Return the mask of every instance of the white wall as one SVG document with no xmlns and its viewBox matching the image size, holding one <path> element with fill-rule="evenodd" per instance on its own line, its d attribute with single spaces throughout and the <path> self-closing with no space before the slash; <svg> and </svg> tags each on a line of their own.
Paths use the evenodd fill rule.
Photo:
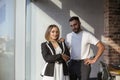
<svg viewBox="0 0 120 80">
<path fill-rule="evenodd" d="M 40 45 L 41 47 L 41 42 L 45 41 L 44 36 L 45 31 L 49 24 L 55 24 L 59 25 L 60 30 L 61 29 L 61 25 L 51 18 L 51 17 L 41 10 L 34 4 L 32 4 L 32 9 L 31 7 L 32 11 L 31 9 L 32 14 L 31 21 L 32 22 L 31 25 L 31 46 L 32 44 L 31 48 L 31 52 L 32 58 L 31 56 L 32 63 L 31 61 L 31 66 L 32 72 L 31 70 L 32 80 L 41 80 L 40 75 L 41 71 L 43 67 L 44 62 L 42 57 L 41 54 L 41 49 Z"/>
<path fill-rule="evenodd" d="M 82 21 L 82 25 L 84 29 L 89 31 L 94 34 L 95 34 L 96 37 L 101 40 L 101 37 L 103 33 L 103 14 L 103 0 L 91 0 L 93 1 L 85 0 L 50 0 L 36 0 L 36 2 L 32 3 L 32 17 L 31 22 L 32 26 L 32 49 L 32 56 L 33 54 L 32 61 L 32 69 L 33 73 L 31 74 L 35 77 L 32 80 L 35 78 L 37 79 L 35 80 L 41 80 L 40 73 L 42 69 L 44 63 L 43 59 L 41 55 L 41 50 L 40 45 L 44 40 L 45 42 L 44 35 L 45 31 L 48 25 L 51 24 L 56 24 L 60 26 L 61 34 L 61 36 L 65 38 L 66 34 L 70 32 L 71 32 L 69 25 L 68 20 L 70 17 L 70 16 L 75 15 L 79 16 Z M 96 64 L 92 65 L 92 68 L 91 77 L 96 77 L 97 75 L 98 70 L 99 72 L 99 66 L 97 62 Z M 95 50 L 94 51 L 95 53 Z"/>
</svg>

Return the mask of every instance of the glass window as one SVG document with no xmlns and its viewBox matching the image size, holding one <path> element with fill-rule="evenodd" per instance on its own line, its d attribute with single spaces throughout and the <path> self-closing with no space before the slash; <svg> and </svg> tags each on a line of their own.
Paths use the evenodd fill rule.
<svg viewBox="0 0 120 80">
<path fill-rule="evenodd" d="M 14 72 L 15 68 L 14 59 L 14 47 L 15 49 L 14 42 L 15 44 L 14 40 L 15 42 L 14 37 L 14 5 L 15 7 L 14 2 L 16 1 L 12 0 L 0 0 L 0 80 L 14 80 L 15 72 L 14 74 L 15 70 Z"/>
</svg>

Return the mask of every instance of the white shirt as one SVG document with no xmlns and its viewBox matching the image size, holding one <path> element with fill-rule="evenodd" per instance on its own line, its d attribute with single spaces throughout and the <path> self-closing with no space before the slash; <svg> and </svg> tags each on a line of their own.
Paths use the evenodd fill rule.
<svg viewBox="0 0 120 80">
<path fill-rule="evenodd" d="M 69 80 L 69 76 L 68 75 L 64 75 L 63 72 L 63 64 L 61 63 L 57 63 L 56 61 L 54 68 L 54 76 L 43 76 L 43 79 L 41 80 Z M 62 49 L 58 46 L 59 47 L 55 48 L 56 54 L 58 54 L 62 53 Z M 47 65 L 46 64 L 46 66 L 47 66 Z M 44 69 L 44 71 L 45 71 L 45 70 Z"/>
<path fill-rule="evenodd" d="M 72 59 L 79 60 L 88 58 L 93 57 L 93 54 L 90 53 L 90 44 L 96 45 L 99 41 L 97 38 L 88 32 L 84 31 L 82 31 L 77 34 L 73 32 L 72 32 L 68 34 L 67 33 L 66 40 L 67 41 L 65 41 L 68 48 L 70 48 L 71 58 Z"/>
</svg>

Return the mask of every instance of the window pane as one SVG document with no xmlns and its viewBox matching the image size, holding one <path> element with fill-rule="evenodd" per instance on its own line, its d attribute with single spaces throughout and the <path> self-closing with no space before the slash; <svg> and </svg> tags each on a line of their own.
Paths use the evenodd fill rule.
<svg viewBox="0 0 120 80">
<path fill-rule="evenodd" d="M 15 49 L 14 44 L 14 2 L 16 1 L 12 0 L 0 0 L 0 80 L 14 80 L 15 72 L 14 74 L 15 70 L 14 72 L 15 69 L 14 62 L 14 47 Z"/>
</svg>

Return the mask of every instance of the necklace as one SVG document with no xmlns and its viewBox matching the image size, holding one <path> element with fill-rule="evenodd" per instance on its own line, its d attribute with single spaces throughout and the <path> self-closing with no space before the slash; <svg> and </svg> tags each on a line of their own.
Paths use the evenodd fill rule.
<svg viewBox="0 0 120 80">
<path fill-rule="evenodd" d="M 56 41 L 51 41 L 51 43 L 56 43 Z"/>
</svg>

